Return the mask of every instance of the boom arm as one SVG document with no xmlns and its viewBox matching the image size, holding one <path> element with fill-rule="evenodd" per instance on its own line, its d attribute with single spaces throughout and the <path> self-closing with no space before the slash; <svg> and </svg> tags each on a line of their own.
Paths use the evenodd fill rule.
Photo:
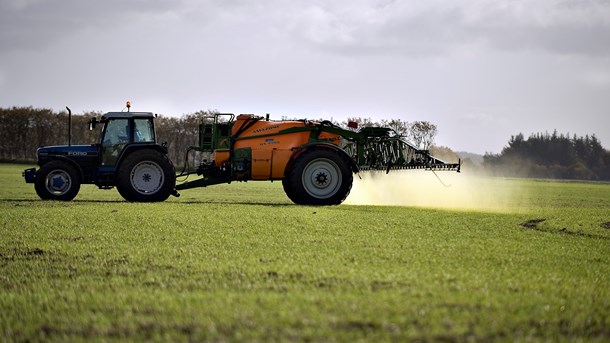
<svg viewBox="0 0 610 343">
<path fill-rule="evenodd" d="M 354 152 L 357 157 L 358 164 L 361 170 L 384 170 L 388 171 L 392 169 L 421 169 L 432 170 L 455 171 L 460 172 L 461 162 L 455 163 L 447 163 L 431 155 L 428 150 L 419 149 L 391 129 L 385 128 L 368 127 L 360 130 L 356 139 L 349 142 L 343 149 Z"/>
<path fill-rule="evenodd" d="M 419 149 L 407 141 L 404 136 L 398 135 L 393 129 L 378 127 L 366 127 L 357 132 L 346 130 L 339 127 L 329 122 L 325 122 L 319 123 L 321 131 L 338 134 L 344 138 L 345 142 L 342 147 L 357 163 L 360 170 L 384 170 L 388 172 L 393 169 L 418 169 L 450 171 L 455 171 L 460 172 L 461 164 L 461 160 L 456 163 L 447 163 L 431 155 L 428 150 Z"/>
</svg>

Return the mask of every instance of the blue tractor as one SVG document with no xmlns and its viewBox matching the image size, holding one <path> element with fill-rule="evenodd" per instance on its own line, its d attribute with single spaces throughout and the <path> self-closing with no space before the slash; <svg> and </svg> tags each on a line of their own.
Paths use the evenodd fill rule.
<svg viewBox="0 0 610 343">
<path fill-rule="evenodd" d="M 168 157 L 166 145 L 157 144 L 154 126 L 154 114 L 147 112 L 131 112 L 110 112 L 103 115 L 99 121 L 95 117 L 90 121 L 91 130 L 98 124 L 103 125 L 98 143 L 89 145 L 73 145 L 40 147 L 37 151 L 37 162 L 39 169 L 33 168 L 27 169 L 22 173 L 27 183 L 34 183 L 36 192 L 42 200 L 71 200 L 78 194 L 81 184 L 95 184 L 101 189 L 110 189 L 115 187 L 124 199 L 135 202 L 153 202 L 164 201 L 172 194 L 177 195 L 175 188 L 176 179 L 174 166 Z"/>
</svg>

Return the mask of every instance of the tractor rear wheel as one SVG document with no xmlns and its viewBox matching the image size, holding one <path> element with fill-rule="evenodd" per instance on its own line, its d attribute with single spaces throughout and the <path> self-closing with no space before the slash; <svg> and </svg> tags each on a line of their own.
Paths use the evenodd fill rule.
<svg viewBox="0 0 610 343">
<path fill-rule="evenodd" d="M 42 200 L 51 200 L 70 201 L 77 195 L 80 189 L 80 178 L 78 170 L 69 163 L 62 161 L 52 161 L 43 165 L 38 172 L 35 182 L 35 191 Z"/>
<path fill-rule="evenodd" d="M 294 203 L 304 205 L 337 205 L 342 203 L 350 192 L 353 181 L 353 175 L 348 163 L 342 156 L 335 152 L 327 150 L 311 150 L 305 152 L 298 157 L 291 169 L 287 172 L 285 177 L 282 182 L 285 191 L 287 195 Z"/>
<path fill-rule="evenodd" d="M 157 202 L 166 200 L 172 192 L 175 186 L 175 170 L 173 165 L 166 155 L 154 150 L 140 150 L 132 153 L 125 158 L 118 169 L 117 178 L 117 189 L 123 198 L 128 201 L 135 202 Z"/>
</svg>

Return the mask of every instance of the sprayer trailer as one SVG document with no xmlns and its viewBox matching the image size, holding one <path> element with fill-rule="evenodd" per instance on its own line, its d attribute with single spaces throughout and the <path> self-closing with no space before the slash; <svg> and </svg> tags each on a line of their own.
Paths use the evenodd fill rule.
<svg viewBox="0 0 610 343">
<path fill-rule="evenodd" d="M 428 150 L 419 150 L 390 128 L 366 127 L 357 131 L 356 123 L 349 123 L 350 129 L 343 129 L 328 121 L 291 120 L 275 121 L 249 114 L 243 114 L 236 117 L 232 114 L 216 114 L 202 119 L 199 130 L 199 145 L 188 150 L 201 152 L 210 159 L 203 161 L 195 172 L 202 178 L 178 184 L 175 189 L 180 190 L 236 181 L 263 180 L 281 180 L 285 193 L 295 204 L 310 205 L 336 205 L 342 203 L 350 192 L 353 181 L 353 174 L 365 170 L 418 169 L 460 171 L 460 163 L 447 163 L 431 156 Z"/>
<path fill-rule="evenodd" d="M 281 180 L 285 193 L 295 204 L 310 205 L 336 205 L 343 202 L 351 190 L 354 174 L 368 170 L 417 169 L 452 171 L 460 171 L 461 162 L 447 163 L 430 155 L 428 150 L 419 149 L 389 128 L 365 127 L 358 130 L 356 123 L 350 123 L 347 130 L 327 121 L 291 120 L 274 121 L 250 114 L 237 115 L 220 113 L 203 117 L 199 126 L 199 145 L 187 148 L 184 170 L 177 176 L 173 165 L 167 156 L 167 146 L 157 144 L 154 127 L 154 114 L 145 112 L 112 112 L 104 114 L 100 122 L 93 118 L 90 127 L 103 124 L 100 141 L 92 145 L 40 147 L 37 152 L 39 169 L 32 168 L 24 171 L 25 182 L 34 183 L 37 194 L 44 200 L 72 200 L 78 192 L 81 184 L 96 184 L 100 189 L 116 188 L 127 201 L 152 202 L 166 200 L 170 195 L 179 196 L 177 191 L 239 181 L 268 181 Z M 193 169 L 189 168 L 189 155 L 199 151 Z M 176 176 L 188 178 L 195 174 L 199 175 L 197 179 L 176 183 Z"/>
</svg>

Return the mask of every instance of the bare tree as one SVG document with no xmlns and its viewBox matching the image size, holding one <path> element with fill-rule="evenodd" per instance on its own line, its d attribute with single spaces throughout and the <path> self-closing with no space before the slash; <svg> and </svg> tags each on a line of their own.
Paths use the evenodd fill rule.
<svg viewBox="0 0 610 343">
<path fill-rule="evenodd" d="M 397 132 L 399 135 L 404 136 L 408 136 L 411 128 L 411 124 L 409 122 L 401 120 L 402 119 L 392 119 L 390 120 L 382 120 L 380 124 L 381 124 L 381 126 L 390 128 Z"/>
<path fill-rule="evenodd" d="M 434 139 L 438 132 L 436 125 L 431 123 L 427 121 L 416 121 L 411 123 L 408 131 L 407 138 L 413 143 L 420 148 L 427 150 L 434 143 Z"/>
<path fill-rule="evenodd" d="M 339 126 L 340 126 L 347 129 L 355 130 L 359 130 L 360 128 L 367 127 L 373 127 L 380 126 L 379 123 L 375 122 L 370 118 L 352 117 L 348 117 L 346 121 L 342 122 Z M 349 123 L 355 123 L 357 124 L 357 128 L 351 127 L 350 128 Z"/>
</svg>

